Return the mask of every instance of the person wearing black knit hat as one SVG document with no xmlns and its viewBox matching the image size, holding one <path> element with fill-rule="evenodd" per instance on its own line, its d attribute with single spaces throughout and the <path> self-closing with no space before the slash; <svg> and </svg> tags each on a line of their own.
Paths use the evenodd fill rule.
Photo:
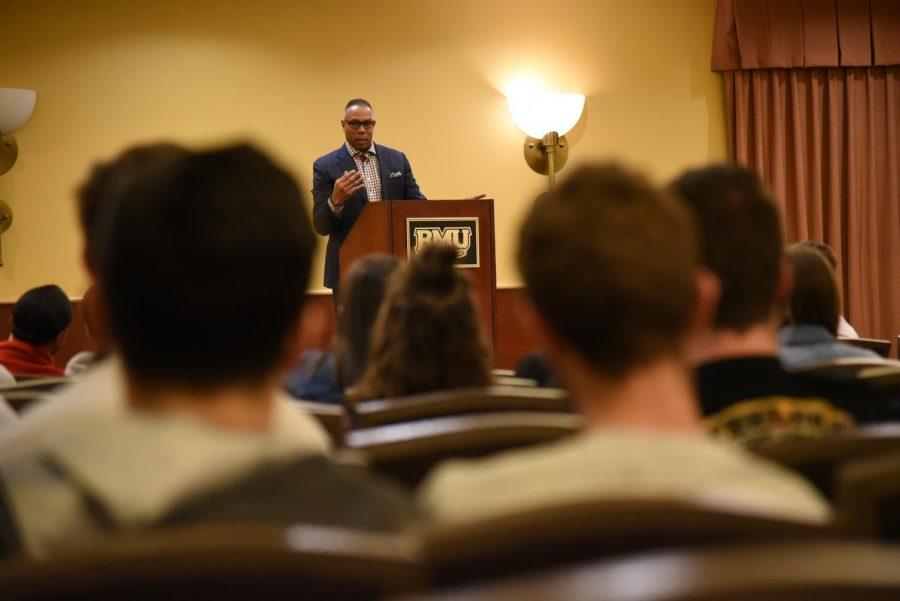
<svg viewBox="0 0 900 601">
<path fill-rule="evenodd" d="M 71 303 L 63 291 L 56 285 L 46 285 L 29 290 L 20 297 L 13 309 L 11 334 L 10 339 L 0 344 L 0 364 L 7 368 L 15 376 L 26 375 L 63 376 L 64 369 L 54 364 L 54 356 L 58 350 L 64 334 L 72 319 Z"/>
</svg>

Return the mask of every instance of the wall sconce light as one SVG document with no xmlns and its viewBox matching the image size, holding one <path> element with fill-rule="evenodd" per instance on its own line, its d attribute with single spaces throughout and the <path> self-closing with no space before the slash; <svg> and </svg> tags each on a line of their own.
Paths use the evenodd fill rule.
<svg viewBox="0 0 900 601">
<path fill-rule="evenodd" d="M 9 88 L 0 88 L 0 175 L 4 174 L 10 170 L 17 160 L 18 154 L 18 145 L 12 134 L 19 130 L 29 118 L 33 110 L 36 99 L 36 92 L 32 90 Z M 8 230 L 12 224 L 13 218 L 12 210 L 6 202 L 0 199 L 0 235 Z M 0 266 L 3 266 L 2 248 L 0 248 Z"/>
<path fill-rule="evenodd" d="M 13 134 L 21 128 L 31 115 L 36 102 L 36 92 L 31 90 L 12 88 L 0 88 L 0 175 L 9 171 L 16 161 L 18 154 L 18 146 Z"/>
<path fill-rule="evenodd" d="M 555 173 L 562 168 L 568 157 L 568 143 L 564 136 L 576 125 L 582 115 L 585 98 L 583 94 L 530 92 L 515 93 L 508 96 L 508 107 L 513 120 L 518 127 L 528 135 L 524 147 L 525 160 L 531 169 L 538 173 L 547 175 L 550 190 L 555 186 Z"/>
</svg>

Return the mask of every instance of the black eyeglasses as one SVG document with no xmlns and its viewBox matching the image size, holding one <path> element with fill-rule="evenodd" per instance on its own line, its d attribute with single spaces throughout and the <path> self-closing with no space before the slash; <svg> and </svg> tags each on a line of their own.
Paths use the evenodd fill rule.
<svg viewBox="0 0 900 601">
<path fill-rule="evenodd" d="M 372 120 L 361 121 L 355 120 L 351 120 L 349 121 L 345 121 L 344 124 L 351 129 L 358 130 L 362 125 L 366 130 L 370 130 L 374 128 L 376 121 Z"/>
</svg>

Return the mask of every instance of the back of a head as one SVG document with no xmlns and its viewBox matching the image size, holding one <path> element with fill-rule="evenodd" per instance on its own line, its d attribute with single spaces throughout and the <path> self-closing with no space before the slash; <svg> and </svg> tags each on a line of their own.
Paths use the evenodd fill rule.
<svg viewBox="0 0 900 601">
<path fill-rule="evenodd" d="M 309 218 L 296 181 L 262 153 L 246 144 L 219 149 L 189 153 L 148 170 L 121 187 L 110 207 L 108 238 L 102 251 L 101 286 L 108 304 L 112 328 L 130 376 L 145 384 L 210 390 L 233 383 L 256 384 L 270 374 L 282 357 L 289 330 L 297 324 L 307 288 L 314 240 Z"/>
<path fill-rule="evenodd" d="M 826 328 L 831 334 L 836 335 L 840 310 L 838 294 L 833 271 L 827 258 L 817 250 L 801 243 L 790 246 L 787 253 L 793 269 L 794 283 L 788 307 L 788 317 L 791 324 L 798 325 L 813 325 Z"/>
<path fill-rule="evenodd" d="M 44 346 L 58 337 L 70 325 L 72 317 L 71 304 L 65 293 L 57 285 L 45 285 L 27 291 L 18 300 L 13 308 L 12 321 L 12 334 L 15 339 L 37 346 Z"/>
<path fill-rule="evenodd" d="M 673 200 L 638 175 L 614 165 L 581 167 L 564 180 L 556 190 L 537 199 L 521 230 L 518 254 L 519 266 L 536 309 L 552 332 L 590 363 L 597 372 L 616 377 L 668 353 L 676 353 L 690 318 L 695 296 L 696 238 L 688 213 Z"/>
<path fill-rule="evenodd" d="M 775 306 L 783 248 L 783 240 L 778 210 L 770 194 L 756 174 L 737 165 L 714 165 L 686 172 L 672 183 L 673 189 L 694 211 L 699 227 L 701 247 L 701 260 L 717 274 L 721 284 L 721 297 L 715 321 L 716 328 L 743 331 L 772 317 Z"/>
<path fill-rule="evenodd" d="M 368 367 L 360 383 L 350 394 L 351 399 L 402 396 L 444 389 L 486 385 L 489 381 L 489 365 L 476 310 L 473 303 L 468 282 L 454 267 L 455 250 L 447 245 L 435 244 L 428 246 L 392 277 L 387 294 L 374 328 Z"/>
<path fill-rule="evenodd" d="M 371 340 L 372 329 L 385 295 L 389 279 L 400 264 L 398 258 L 384 254 L 371 254 L 363 258 L 352 266 L 343 280 L 337 323 L 336 366 L 337 378 L 341 388 L 352 386 L 361 376 L 366 366 Z"/>
</svg>

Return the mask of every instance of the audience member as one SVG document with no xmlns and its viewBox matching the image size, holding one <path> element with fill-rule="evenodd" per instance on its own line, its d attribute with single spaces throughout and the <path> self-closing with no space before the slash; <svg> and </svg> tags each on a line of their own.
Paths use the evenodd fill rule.
<svg viewBox="0 0 900 601">
<path fill-rule="evenodd" d="M 66 329 L 69 325 L 72 317 L 70 301 L 63 291 L 56 285 L 46 285 L 29 290 L 20 297 L 13 308 L 11 334 L 10 339 L 0 344 L 0 363 L 15 376 L 64 376 L 64 369 L 54 364 L 54 356 L 58 351 Z"/>
<path fill-rule="evenodd" d="M 398 526 L 408 510 L 402 497 L 389 488 L 339 468 L 312 452 L 308 440 L 283 436 L 275 424 L 275 394 L 301 339 L 302 311 L 315 243 L 309 216 L 295 180 L 261 153 L 245 145 L 187 154 L 157 164 L 121 185 L 102 206 L 98 282 L 124 368 L 127 411 L 81 420 L 76 427 L 64 428 L 43 451 L 3 464 L 0 470 L 20 538 L 28 552 L 42 555 L 105 533 L 154 525 L 186 505 L 193 507 L 192 521 L 298 521 L 382 528 Z M 260 471 L 285 470 L 288 476 L 247 513 L 240 497 L 242 481 L 253 490 Z M 344 493 L 346 502 L 328 504 L 329 490 Z M 365 508 L 373 523 L 359 524 L 358 508 Z M 306 474 L 318 479 L 307 496 Z M 204 510 L 204 498 L 216 499 Z"/>
<path fill-rule="evenodd" d="M 786 371 L 779 360 L 777 332 L 781 324 L 792 286 L 792 270 L 784 253 L 782 232 L 777 208 L 770 194 L 754 173 L 736 165 L 714 165 L 686 172 L 673 183 L 673 188 L 694 213 L 699 223 L 702 261 L 719 277 L 722 292 L 713 327 L 707 338 L 697 345 L 696 359 L 701 404 L 704 414 L 713 415 L 739 402 L 784 397 L 795 399 L 823 399 L 849 412 L 860 422 L 885 419 L 880 406 L 868 388 L 853 382 L 803 376 Z"/>
<path fill-rule="evenodd" d="M 380 398 L 392 398 L 446 389 L 485 386 L 491 382 L 488 355 L 468 281 L 454 266 L 455 252 L 449 245 L 435 244 L 428 246 L 393 276 L 374 328 L 369 362 L 359 383 L 347 393 L 351 401 Z"/>
<path fill-rule="evenodd" d="M 450 522 L 474 520 L 574 501 L 607 498 L 660 498 L 687 501 L 714 499 L 779 516 L 814 521 L 827 519 L 829 508 L 808 484 L 791 473 L 736 448 L 715 442 L 705 434 L 695 396 L 687 350 L 696 334 L 706 328 L 715 305 L 717 282 L 707 271 L 698 269 L 696 235 L 687 211 L 640 176 L 614 166 L 594 166 L 574 171 L 554 193 L 536 201 L 522 228 L 517 259 L 535 315 L 532 329 L 545 339 L 544 348 L 584 418 L 587 432 L 560 442 L 506 454 L 487 460 L 449 463 L 438 467 L 422 487 L 419 500 L 435 517 Z"/>
<path fill-rule="evenodd" d="M 287 390 L 298 399 L 343 403 L 344 390 L 355 385 L 366 368 L 371 342 L 372 329 L 385 295 L 388 280 L 399 265 L 399 260 L 393 256 L 382 254 L 372 254 L 363 258 L 352 266 L 342 281 L 337 311 L 337 329 L 333 351 L 311 350 L 304 353 L 297 367 L 289 374 L 286 384 Z"/>
<path fill-rule="evenodd" d="M 59 432 L 83 420 L 92 420 L 100 416 L 118 414 L 125 410 L 125 381 L 120 360 L 114 353 L 78 378 L 77 382 L 49 394 L 44 399 L 29 406 L 21 415 L 17 426 L 0 433 L 0 457 L 8 458 L 39 451 L 57 438 Z M 145 177 L 160 166 L 186 156 L 188 151 L 172 144 L 149 144 L 128 149 L 113 159 L 95 164 L 88 178 L 78 191 L 77 200 L 79 220 L 85 241 L 83 260 L 93 286 L 96 290 L 102 254 L 101 246 L 108 228 L 102 216 L 108 204 L 131 182 Z M 274 427 L 284 438 L 305 441 L 311 451 L 326 453 L 330 447 L 328 435 L 317 421 L 297 408 L 288 395 L 278 392 L 274 412 Z M 94 331 L 101 343 L 111 347 L 113 339 L 105 309 L 97 308 Z M 89 305 L 98 307 L 102 302 L 99 293 Z"/>
<path fill-rule="evenodd" d="M 836 276 L 838 263 L 836 255 L 831 247 L 823 242 L 808 240 L 798 244 L 812 248 L 820 252 L 827 260 Z M 845 338 L 859 338 L 857 331 L 852 327 L 842 314 L 839 314 L 837 332 L 837 336 Z"/>
<path fill-rule="evenodd" d="M 788 306 L 787 323 L 778 333 L 781 362 L 789 369 L 799 369 L 840 359 L 868 359 L 881 362 L 881 357 L 875 352 L 838 341 L 836 337 L 840 307 L 840 303 L 832 269 L 826 258 L 817 250 L 806 245 L 796 244 L 788 248 L 787 254 L 793 270 L 793 287 Z"/>
<path fill-rule="evenodd" d="M 102 312 L 96 291 L 96 287 L 92 285 L 87 290 L 83 296 L 80 305 L 81 312 L 88 338 L 94 350 L 88 350 L 82 351 L 73 356 L 68 362 L 65 369 L 65 376 L 72 376 L 80 374 L 87 370 L 95 363 L 103 359 L 109 354 L 110 344 L 102 316 Z"/>
</svg>

